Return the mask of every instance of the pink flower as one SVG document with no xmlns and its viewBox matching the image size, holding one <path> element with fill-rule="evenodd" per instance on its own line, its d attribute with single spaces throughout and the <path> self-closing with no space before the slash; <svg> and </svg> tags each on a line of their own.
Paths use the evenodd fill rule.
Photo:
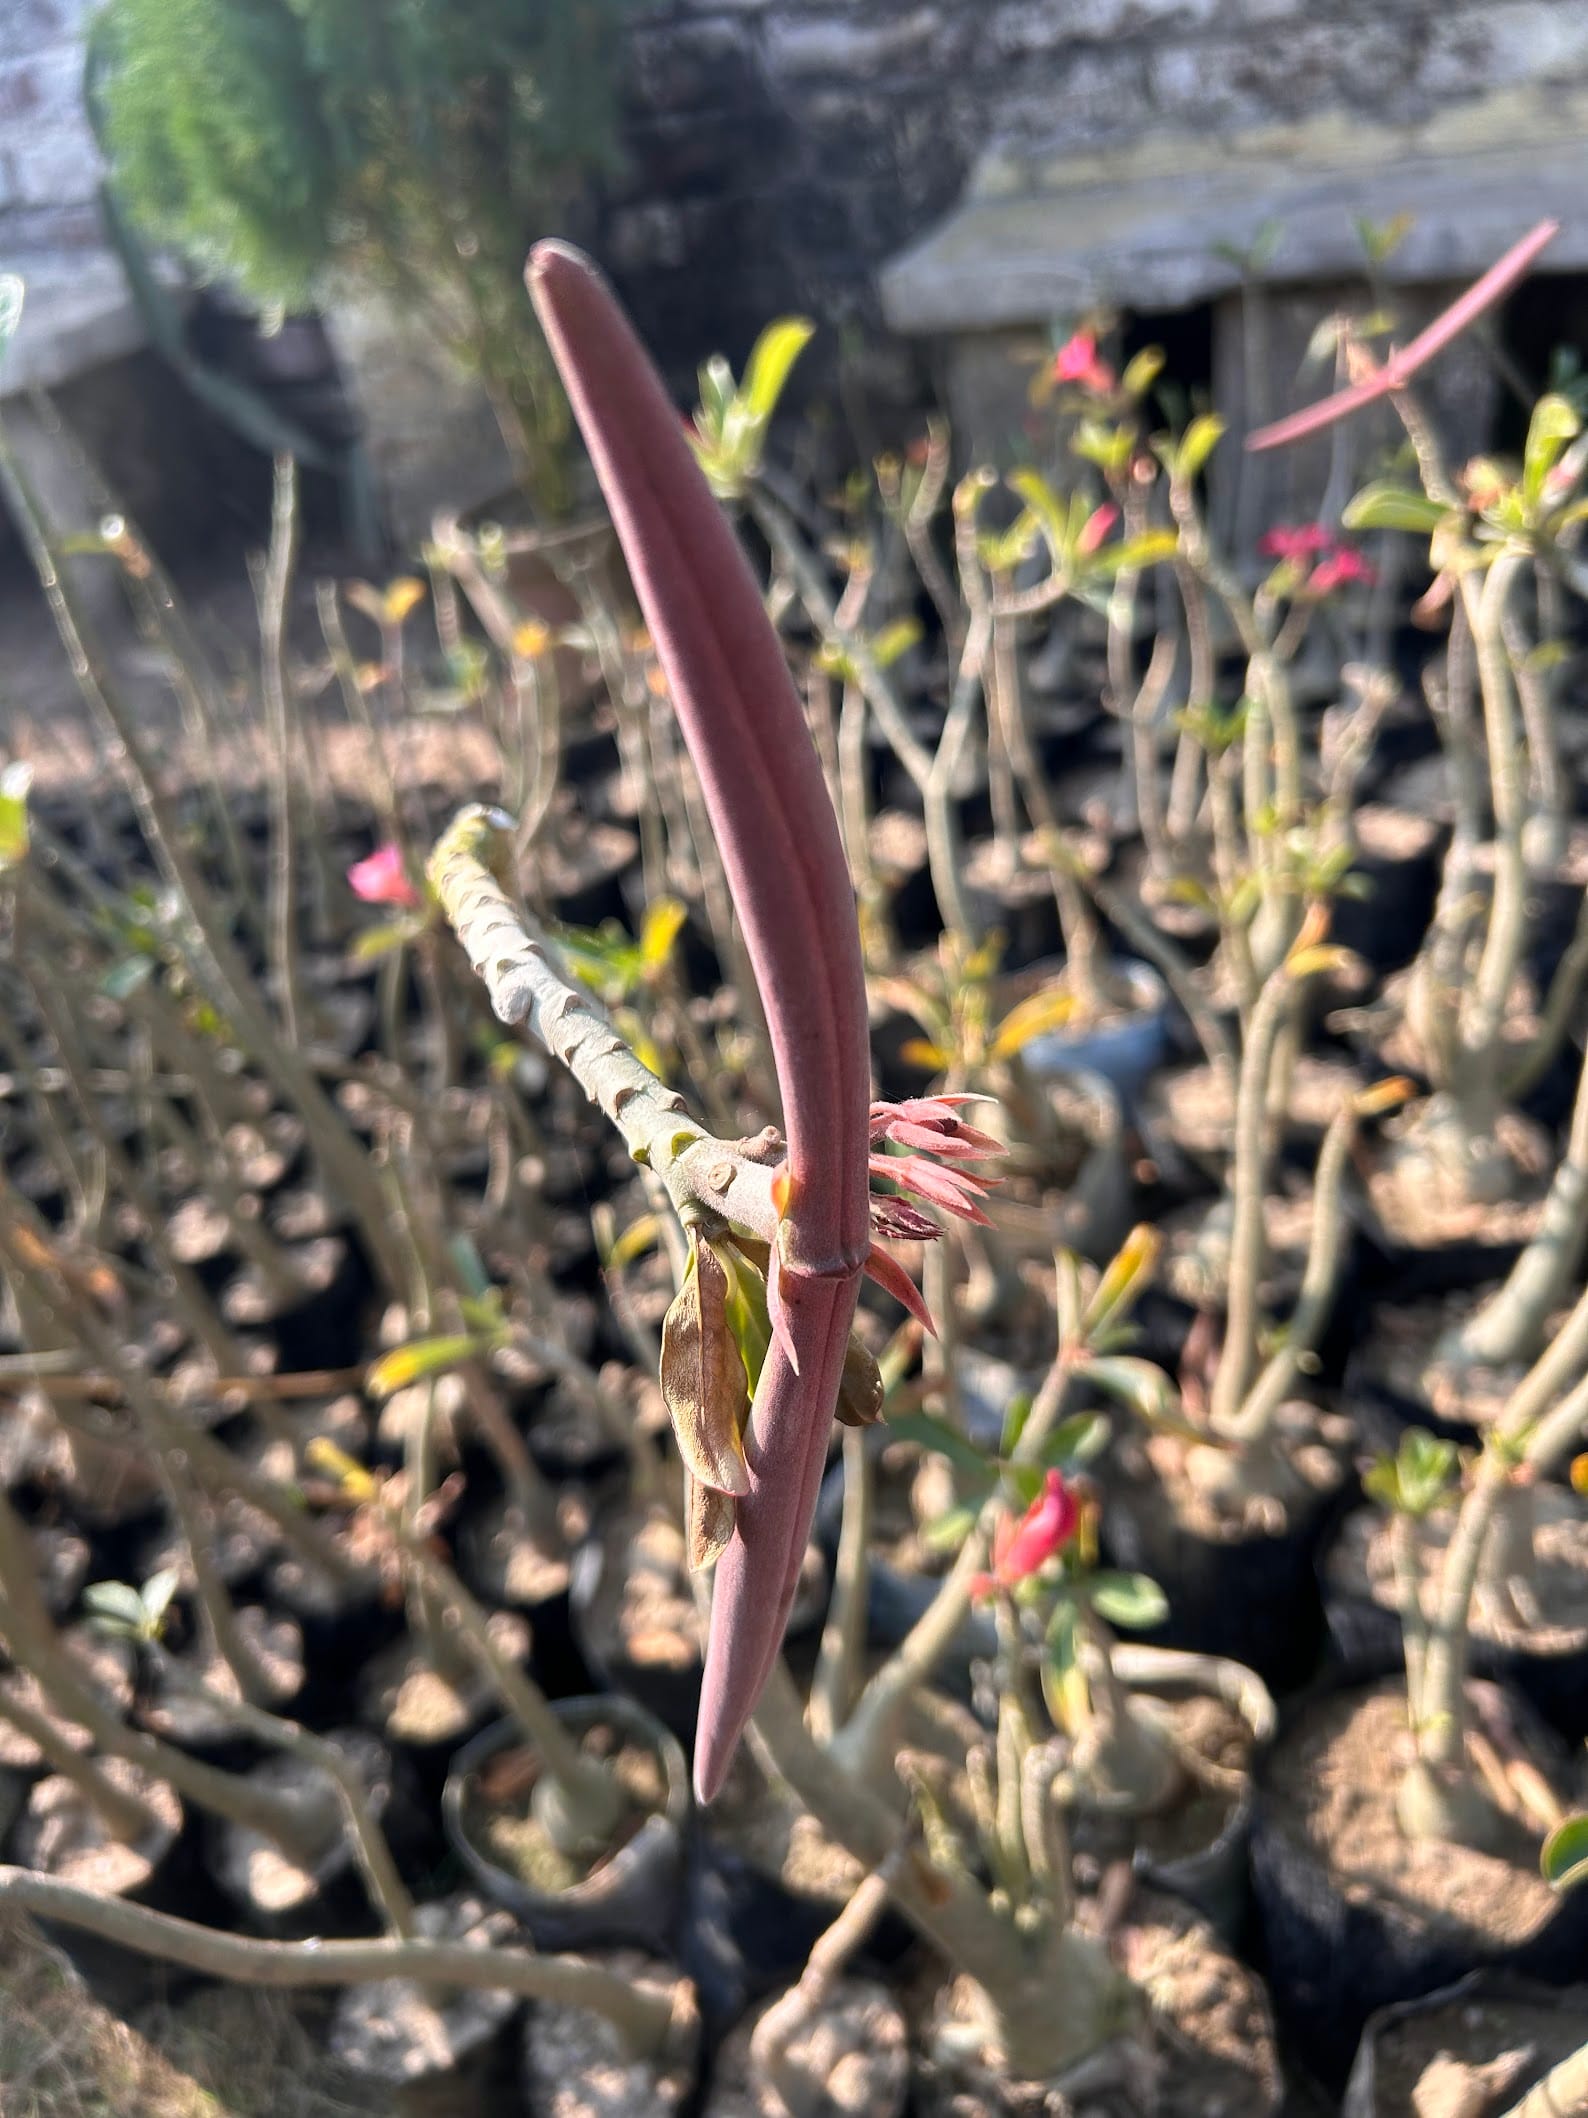
<svg viewBox="0 0 1588 2118">
<path fill-rule="evenodd" d="M 1080 1518 L 1078 1499 L 1057 1469 L 1048 1471 L 1041 1493 L 1019 1518 L 1005 1514 L 994 1533 L 992 1574 L 980 1576 L 973 1585 L 974 1592 L 982 1596 L 998 1590 L 1010 1590 L 1042 1569 L 1073 1536 Z"/>
<path fill-rule="evenodd" d="M 1370 587 L 1377 582 L 1377 571 L 1359 551 L 1347 546 L 1339 546 L 1322 558 L 1309 577 L 1306 586 L 1309 593 L 1321 597 L 1340 587 L 1354 583 Z"/>
<path fill-rule="evenodd" d="M 355 895 L 366 903 L 396 907 L 415 908 L 421 904 L 421 896 L 407 875 L 400 849 L 393 843 L 386 843 L 347 870 L 347 880 Z"/>
<path fill-rule="evenodd" d="M 1072 335 L 1054 356 L 1051 372 L 1055 383 L 1075 383 L 1096 394 L 1109 394 L 1116 388 L 1116 377 L 1111 367 L 1099 357 L 1095 333 L 1081 331 Z"/>
<path fill-rule="evenodd" d="M 869 1134 L 874 1149 L 886 1141 L 910 1151 L 900 1157 L 874 1151 L 869 1158 L 870 1178 L 899 1186 L 898 1191 L 871 1192 L 871 1226 L 874 1237 L 905 1241 L 936 1240 L 942 1229 L 915 1201 L 968 1221 L 988 1225 L 980 1200 L 999 1179 L 972 1173 L 959 1164 L 1004 1153 L 1004 1143 L 959 1118 L 958 1105 L 990 1099 L 963 1094 L 876 1102 L 870 1105 Z M 904 1268 L 874 1241 L 867 1262 L 866 1275 L 901 1302 L 928 1331 L 934 1328 L 922 1296 Z"/>
<path fill-rule="evenodd" d="M 1258 548 L 1261 555 L 1300 564 L 1318 557 L 1329 550 L 1335 543 L 1334 535 L 1320 524 L 1278 526 L 1263 535 Z"/>
<path fill-rule="evenodd" d="M 1096 552 L 1119 517 L 1119 508 L 1111 503 L 1105 503 L 1097 508 L 1083 526 L 1077 541 L 1077 552 L 1088 556 Z"/>
</svg>

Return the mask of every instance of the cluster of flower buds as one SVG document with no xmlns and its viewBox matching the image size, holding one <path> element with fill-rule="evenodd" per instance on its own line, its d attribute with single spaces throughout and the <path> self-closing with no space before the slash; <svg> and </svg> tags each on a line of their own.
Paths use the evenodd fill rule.
<svg viewBox="0 0 1588 2118">
<path fill-rule="evenodd" d="M 930 1241 L 941 1235 L 941 1226 L 922 1206 L 980 1225 L 988 1225 L 981 1201 L 999 1179 L 966 1168 L 964 1164 L 1003 1154 L 1003 1142 L 961 1119 L 958 1106 L 990 1100 L 965 1093 L 874 1102 L 870 1108 L 870 1178 L 896 1188 L 871 1191 L 871 1227 L 876 1238 L 899 1241 Z M 928 1331 L 934 1327 L 918 1288 L 897 1260 L 873 1241 L 866 1267 L 867 1275 L 902 1303 Z M 877 1151 L 887 1145 L 906 1150 L 902 1155 Z"/>
</svg>

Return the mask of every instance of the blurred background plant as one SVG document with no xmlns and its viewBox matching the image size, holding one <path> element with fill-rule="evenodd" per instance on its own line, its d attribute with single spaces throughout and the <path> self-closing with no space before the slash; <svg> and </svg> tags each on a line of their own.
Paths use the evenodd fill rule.
<svg viewBox="0 0 1588 2118">
<path fill-rule="evenodd" d="M 94 74 L 114 196 L 145 234 L 176 246 L 201 273 L 224 278 L 269 313 L 310 308 L 341 282 L 373 287 L 425 320 L 437 339 L 481 378 L 527 496 L 551 520 L 571 503 L 568 414 L 521 284 L 522 259 L 536 235 L 566 227 L 593 183 L 615 164 L 615 34 L 630 0 L 581 0 L 566 6 L 524 9 L 504 0 L 424 3 L 376 13 L 349 0 L 259 0 L 223 8 L 192 0 L 110 0 L 95 25 Z"/>
</svg>

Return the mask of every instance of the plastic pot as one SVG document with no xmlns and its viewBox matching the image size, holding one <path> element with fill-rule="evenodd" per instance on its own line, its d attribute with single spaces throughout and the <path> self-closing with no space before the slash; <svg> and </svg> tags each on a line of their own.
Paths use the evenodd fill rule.
<svg viewBox="0 0 1588 2118">
<path fill-rule="evenodd" d="M 1474 1675 L 1490 1678 L 1514 1688 L 1548 1727 L 1572 1744 L 1588 1739 L 1588 1611 L 1583 1611 L 1581 1624 L 1571 1629 L 1552 1653 L 1507 1644 L 1488 1636 L 1475 1625 L 1468 1636 L 1468 1665 Z M 1369 1677 L 1403 1665 L 1402 1634 L 1397 1610 L 1371 1593 L 1363 1568 L 1354 1560 L 1348 1567 L 1337 1563 L 1345 1523 L 1318 1558 L 1330 1646 L 1343 1671 Z"/>
<path fill-rule="evenodd" d="M 1196 1852 L 1161 1861 L 1139 1847 L 1134 1858 L 1135 1871 L 1149 1883 L 1190 1904 L 1227 1944 L 1237 1945 L 1245 1929 L 1250 1904 L 1248 1854 L 1255 1801 L 1255 1774 L 1258 1760 L 1278 1728 L 1277 1708 L 1267 1688 L 1252 1670 L 1223 1658 L 1191 1655 L 1132 1642 L 1115 1645 L 1112 1657 L 1116 1677 L 1130 1689 L 1155 1693 L 1212 1693 L 1237 1711 L 1252 1734 L 1254 1751 L 1244 1786 L 1216 1837 Z"/>
<path fill-rule="evenodd" d="M 1401 2087 L 1387 2080 L 1386 2051 L 1400 2026 L 1426 2018 L 1446 2018 L 1448 2026 L 1436 2030 L 1432 2050 L 1454 2049 L 1471 2040 L 1473 2061 L 1481 2065 L 1520 2047 L 1526 2050 L 1525 2062 L 1506 2082 L 1500 2101 L 1507 2110 L 1582 2040 L 1588 2020 L 1588 1986 L 1553 1989 L 1501 1973 L 1479 1972 L 1418 2000 L 1393 2005 L 1376 2013 L 1365 2027 L 1346 2089 L 1341 2118 L 1402 2118 L 1407 2106 Z"/>
<path fill-rule="evenodd" d="M 1415 1915 L 1399 1898 L 1336 1876 L 1316 1849 L 1280 1825 L 1264 1779 L 1280 1752 L 1271 1748 L 1259 1778 L 1251 1847 L 1251 1881 L 1261 1924 L 1265 1966 L 1277 2010 L 1301 2058 L 1334 2094 L 1343 2089 L 1352 2050 L 1370 2016 L 1394 2003 L 1422 1998 L 1477 1970 L 1502 1967 L 1544 1979 L 1579 1969 L 1588 1939 L 1588 1896 L 1566 1894 L 1545 1921 L 1523 1941 L 1484 1936 L 1449 1921 Z M 1336 1672 L 1294 1705 L 1285 1718 L 1287 1727 L 1340 1692 L 1362 1690 L 1359 1680 Z M 1543 1755 L 1551 1743 L 1521 1700 L 1509 1696 L 1508 1708 Z"/>
<path fill-rule="evenodd" d="M 1108 1477 L 1105 1463 L 1102 1541 L 1111 1565 L 1145 1573 L 1167 1588 L 1171 1613 L 1161 1628 L 1142 1636 L 1145 1642 L 1223 1658 L 1250 1669 L 1275 1693 L 1291 1692 L 1314 1677 L 1325 1636 L 1322 1602 L 1314 1557 L 1331 1526 L 1355 1492 L 1355 1480 L 1347 1476 L 1333 1493 L 1318 1493 L 1293 1505 L 1285 1531 L 1221 1540 L 1206 1538 L 1180 1520 L 1167 1496 L 1136 1482 Z"/>
<path fill-rule="evenodd" d="M 1020 1055 L 1026 1071 L 1036 1080 L 1077 1073 L 1097 1074 L 1109 1083 L 1125 1107 L 1135 1106 L 1147 1082 L 1168 1056 L 1170 1040 L 1170 997 L 1160 973 L 1145 963 L 1126 961 L 1113 966 L 1113 975 L 1127 989 L 1130 1005 L 1120 1018 L 1091 1028 L 1055 1029 L 1025 1044 Z"/>
<path fill-rule="evenodd" d="M 635 1834 L 583 1881 L 558 1892 L 539 1891 L 502 1867 L 475 1844 L 466 1827 L 465 1800 L 470 1780 L 487 1761 L 504 1751 L 525 1746 L 523 1731 L 510 1719 L 485 1728 L 456 1754 L 442 1794 L 442 1822 L 449 1844 L 485 1893 L 520 1919 L 539 1948 L 560 1949 L 623 1941 L 665 1951 L 678 1921 L 684 1870 L 684 1836 L 692 1808 L 688 1769 L 680 1744 L 662 1723 L 631 1700 L 612 1696 L 557 1701 L 551 1709 L 575 1736 L 601 1726 L 654 1751 L 662 1766 L 666 1789 L 663 1809 L 647 1816 Z"/>
</svg>

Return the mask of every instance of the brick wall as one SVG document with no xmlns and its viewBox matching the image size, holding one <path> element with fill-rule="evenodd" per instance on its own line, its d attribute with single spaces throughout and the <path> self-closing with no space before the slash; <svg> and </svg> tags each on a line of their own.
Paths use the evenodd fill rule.
<svg viewBox="0 0 1588 2118">
<path fill-rule="evenodd" d="M 1024 161 L 1132 139 L 1154 128 L 1232 129 L 1339 107 L 1390 122 L 1413 122 L 1477 92 L 1537 78 L 1588 79 L 1588 5 L 1582 0 L 1251 0 L 737 0 L 675 0 L 642 16 L 631 33 L 627 131 L 632 173 L 605 220 L 606 257 L 644 322 L 663 344 L 691 354 L 709 344 L 740 353 L 760 320 L 791 305 L 870 321 L 873 268 L 952 205 L 975 165 L 990 153 Z"/>
<path fill-rule="evenodd" d="M 95 198 L 99 172 L 92 139 L 82 108 L 83 34 L 91 0 L 0 0 L 0 269 L 26 269 L 29 257 L 98 249 L 101 241 Z"/>
</svg>

